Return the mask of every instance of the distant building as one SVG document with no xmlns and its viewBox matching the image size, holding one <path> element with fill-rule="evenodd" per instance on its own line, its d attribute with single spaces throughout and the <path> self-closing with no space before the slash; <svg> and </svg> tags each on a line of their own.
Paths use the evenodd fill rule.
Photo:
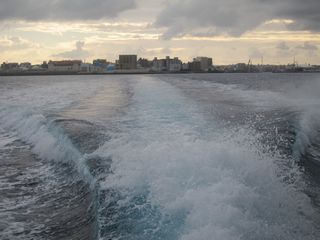
<svg viewBox="0 0 320 240">
<path fill-rule="evenodd" d="M 104 68 L 108 66 L 109 64 L 109 62 L 105 59 L 95 59 L 97 60 L 93 60 L 93 65 L 96 67 L 100 67 Z"/>
<path fill-rule="evenodd" d="M 1 70 L 4 71 L 18 71 L 19 69 L 19 63 L 6 63 L 4 62 L 1 66 Z"/>
<path fill-rule="evenodd" d="M 89 63 L 81 63 L 80 71 L 83 73 L 90 73 L 95 72 L 96 69 L 94 65 Z"/>
<path fill-rule="evenodd" d="M 153 58 L 155 59 L 152 62 L 152 70 L 156 72 L 160 72 L 167 71 L 166 64 L 166 60 L 164 59 Z"/>
<path fill-rule="evenodd" d="M 106 72 L 107 70 L 108 65 L 112 64 L 105 59 L 95 59 L 97 60 L 93 60 L 93 64 L 94 68 L 93 71 L 96 72 Z"/>
<path fill-rule="evenodd" d="M 201 62 L 197 61 L 192 61 L 194 62 L 189 62 L 189 70 L 192 72 L 201 72 L 203 71 L 201 66 Z"/>
<path fill-rule="evenodd" d="M 49 61 L 48 64 L 48 70 L 54 72 L 80 72 L 81 70 L 82 61 L 80 60 L 65 60 L 63 61 Z"/>
<path fill-rule="evenodd" d="M 209 71 L 212 67 L 213 63 L 212 58 L 204 57 L 196 57 L 198 58 L 194 58 L 193 61 L 194 62 L 200 63 L 200 69 L 198 69 L 196 70 L 206 72 Z M 198 68 L 198 64 L 196 64 L 194 65 Z"/>
<path fill-rule="evenodd" d="M 20 66 L 19 66 L 21 70 L 27 70 L 31 69 L 32 65 L 30 62 L 23 62 L 25 63 L 20 63 Z"/>
<path fill-rule="evenodd" d="M 138 63 L 137 61 L 138 67 L 139 68 L 144 68 L 148 69 L 146 68 L 151 68 L 153 64 L 151 60 L 150 62 L 148 59 L 143 58 L 139 58 Z"/>
<path fill-rule="evenodd" d="M 320 66 L 316 65 L 311 65 L 313 66 L 308 66 L 305 70 L 306 72 L 311 71 L 316 72 L 320 72 Z"/>
<path fill-rule="evenodd" d="M 164 59 L 158 59 L 156 57 L 153 61 L 153 63 L 152 70 L 156 72 L 178 72 L 182 70 L 182 61 L 177 58 L 178 57 L 173 58 L 173 59 L 168 56 Z"/>
<path fill-rule="evenodd" d="M 234 71 L 237 72 L 247 72 L 249 71 L 249 67 L 248 64 L 244 63 L 238 63 L 234 65 Z"/>
<path fill-rule="evenodd" d="M 35 71 L 43 71 L 41 72 L 48 70 L 46 69 L 45 69 L 41 66 L 43 65 L 32 65 L 30 70 Z"/>
<path fill-rule="evenodd" d="M 44 69 L 48 69 L 48 63 L 45 61 L 43 61 L 42 65 L 41 63 L 41 68 Z"/>
<path fill-rule="evenodd" d="M 184 72 L 189 71 L 189 64 L 187 63 L 183 63 L 182 66 L 182 71 L 186 71 Z"/>
<path fill-rule="evenodd" d="M 172 58 L 174 59 L 170 59 L 170 57 L 166 57 L 166 61 L 167 69 L 169 72 L 177 72 L 181 71 L 182 67 L 182 61 L 177 57 Z"/>
<path fill-rule="evenodd" d="M 128 70 L 137 69 L 137 55 L 119 55 L 119 59 L 118 64 L 119 69 L 124 70 Z"/>
<path fill-rule="evenodd" d="M 93 61 L 92 67 L 93 65 L 93 67 L 91 71 L 93 72 L 97 72 L 102 73 L 107 71 L 107 68 L 110 63 L 111 62 L 109 62 L 105 59 L 96 59 L 94 60 Z"/>
<path fill-rule="evenodd" d="M 116 69 L 116 65 L 114 64 L 109 64 L 106 69 L 106 72 L 111 73 L 115 71 Z"/>
</svg>

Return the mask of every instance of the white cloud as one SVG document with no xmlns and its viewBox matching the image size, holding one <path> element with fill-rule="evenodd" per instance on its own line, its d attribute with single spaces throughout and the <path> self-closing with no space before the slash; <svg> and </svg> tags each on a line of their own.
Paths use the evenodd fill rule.
<svg viewBox="0 0 320 240">
<path fill-rule="evenodd" d="M 63 58 L 72 59 L 82 59 L 86 58 L 90 56 L 90 52 L 86 50 L 84 50 L 85 42 L 81 41 L 77 41 L 75 44 L 75 49 L 70 51 L 67 51 L 56 54 L 53 55 L 53 57 Z"/>
</svg>

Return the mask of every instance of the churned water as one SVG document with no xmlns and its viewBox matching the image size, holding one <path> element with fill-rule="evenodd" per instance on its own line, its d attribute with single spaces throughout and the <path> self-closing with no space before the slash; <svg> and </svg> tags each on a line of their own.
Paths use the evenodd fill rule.
<svg viewBox="0 0 320 240">
<path fill-rule="evenodd" d="M 0 77 L 0 239 L 124 239 L 128 240 L 177 239 L 185 240 L 234 239 L 320 239 L 320 180 L 319 176 L 320 166 L 320 74 L 181 74 L 173 75 L 75 76 L 25 77 Z"/>
</svg>

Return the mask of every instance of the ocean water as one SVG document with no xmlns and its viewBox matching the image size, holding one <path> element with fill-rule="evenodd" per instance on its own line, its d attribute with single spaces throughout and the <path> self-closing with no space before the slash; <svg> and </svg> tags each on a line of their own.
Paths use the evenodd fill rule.
<svg viewBox="0 0 320 240">
<path fill-rule="evenodd" d="M 320 239 L 320 87 L 320 74 L 216 74 L 93 76 L 0 77 L 0 239 L 42 239 L 161 240 L 229 240 Z"/>
</svg>

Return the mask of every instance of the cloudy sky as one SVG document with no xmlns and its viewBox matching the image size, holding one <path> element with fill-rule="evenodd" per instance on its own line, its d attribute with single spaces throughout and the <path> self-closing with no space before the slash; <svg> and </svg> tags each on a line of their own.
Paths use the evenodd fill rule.
<svg viewBox="0 0 320 240">
<path fill-rule="evenodd" d="M 216 64 L 225 64 L 241 62 L 246 62 L 250 59 L 255 63 L 272 63 L 276 64 L 293 62 L 294 57 L 301 64 L 320 64 L 320 0 L 179 0 L 0 0 L 0 61 L 30 61 L 34 63 L 38 63 L 52 59 L 79 59 L 90 61 L 96 58 L 106 58 L 112 61 L 116 59 L 119 53 L 132 53 L 148 58 L 169 56 L 179 56 L 186 62 L 197 56 L 211 56 Z"/>
</svg>

